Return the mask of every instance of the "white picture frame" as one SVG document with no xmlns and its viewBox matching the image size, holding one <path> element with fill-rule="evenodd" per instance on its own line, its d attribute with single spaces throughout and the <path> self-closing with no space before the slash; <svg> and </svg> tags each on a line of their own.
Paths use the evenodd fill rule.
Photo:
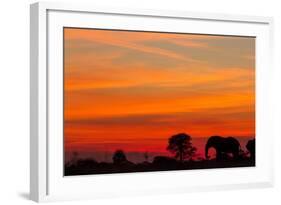
<svg viewBox="0 0 281 205">
<path fill-rule="evenodd" d="M 122 196 L 157 193 L 175 193 L 191 191 L 220 190 L 238 188 L 266 187 L 273 186 L 273 127 L 273 108 L 272 104 L 273 94 L 272 84 L 273 74 L 272 59 L 273 31 L 273 19 L 269 17 L 248 16 L 177 11 L 164 11 L 117 8 L 97 8 L 93 5 L 62 3 L 44 3 L 31 4 L 30 23 L 30 80 L 30 116 L 31 120 L 30 135 L 30 198 L 36 202 L 45 201 Z M 103 175 L 64 177 L 62 161 L 63 157 L 62 115 L 62 44 L 62 29 L 66 26 L 76 27 L 158 31 L 168 31 L 228 35 L 255 36 L 257 40 L 256 45 L 256 136 L 257 140 L 256 149 L 256 167 L 223 169 L 174 171 Z"/>
</svg>

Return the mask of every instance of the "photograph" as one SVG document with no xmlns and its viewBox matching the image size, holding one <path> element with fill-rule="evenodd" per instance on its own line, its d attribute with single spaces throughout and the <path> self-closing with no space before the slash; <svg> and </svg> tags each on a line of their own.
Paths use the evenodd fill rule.
<svg viewBox="0 0 281 205">
<path fill-rule="evenodd" d="M 63 132 L 64 176 L 125 173 L 225 168 L 244 167 L 252 167 L 256 166 L 255 147 L 256 126 L 255 79 L 255 60 L 256 38 L 252 36 L 240 36 L 207 34 L 105 29 L 70 27 L 63 27 Z"/>
</svg>

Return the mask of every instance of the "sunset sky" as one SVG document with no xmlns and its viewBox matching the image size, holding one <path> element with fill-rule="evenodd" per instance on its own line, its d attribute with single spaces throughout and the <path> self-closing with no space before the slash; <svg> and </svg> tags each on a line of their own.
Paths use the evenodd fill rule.
<svg viewBox="0 0 281 205">
<path fill-rule="evenodd" d="M 123 149 L 131 161 L 138 161 L 146 150 L 150 155 L 168 154 L 166 150 L 168 138 L 175 134 L 184 132 L 190 135 L 201 154 L 206 138 L 213 135 L 231 136 L 246 140 L 255 137 L 255 38 L 243 37 L 182 34 L 166 33 L 123 31 L 65 28 L 64 33 L 64 134 L 66 155 L 74 151 L 91 156 L 101 161 L 110 161 L 112 152 L 118 149 Z"/>
</svg>

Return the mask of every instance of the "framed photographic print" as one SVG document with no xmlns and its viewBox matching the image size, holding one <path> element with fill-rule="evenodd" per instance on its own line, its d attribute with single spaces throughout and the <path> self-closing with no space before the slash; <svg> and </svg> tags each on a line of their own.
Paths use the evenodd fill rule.
<svg viewBox="0 0 281 205">
<path fill-rule="evenodd" d="M 271 64 L 272 30 L 272 19 L 268 17 L 259 17 L 196 13 L 180 11 L 159 11 L 151 10 L 99 8 L 89 5 L 81 5 L 49 3 L 36 3 L 31 6 L 31 181 L 31 199 L 37 201 L 46 201 L 133 195 L 151 193 L 168 193 L 233 188 L 242 188 L 271 186 L 273 182 L 272 146 L 273 142 L 272 123 L 272 68 Z"/>
</svg>

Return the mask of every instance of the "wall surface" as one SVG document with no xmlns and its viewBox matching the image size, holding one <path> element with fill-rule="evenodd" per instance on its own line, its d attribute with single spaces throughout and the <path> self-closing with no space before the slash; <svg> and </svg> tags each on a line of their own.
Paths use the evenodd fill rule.
<svg viewBox="0 0 281 205">
<path fill-rule="evenodd" d="M 0 129 L 1 133 L 0 154 L 0 160 L 1 164 L 0 173 L 0 204 L 33 204 L 28 200 L 29 184 L 29 4 L 35 2 L 27 0 L 9 0 L 1 1 L 0 16 L 1 27 L 0 38 L 0 68 L 1 72 L 0 79 Z M 103 200 L 76 202 L 66 202 L 72 204 L 124 204 L 161 204 L 165 205 L 172 204 L 253 204 L 257 203 L 262 204 L 280 204 L 281 200 L 280 194 L 281 190 L 280 141 L 281 137 L 280 130 L 281 114 L 280 110 L 281 100 L 281 91 L 277 88 L 281 88 L 281 64 L 280 60 L 281 46 L 281 15 L 279 1 L 275 0 L 237 0 L 233 1 L 217 0 L 208 1 L 198 0 L 191 1 L 187 0 L 107 0 L 99 1 L 95 0 L 96 4 L 100 6 L 121 7 L 180 10 L 224 13 L 254 15 L 269 16 L 274 17 L 275 23 L 275 31 L 274 29 L 275 41 L 274 49 L 275 55 L 275 90 L 276 94 L 275 99 L 275 157 L 275 187 L 266 189 L 239 190 L 231 191 L 198 193 L 194 193 L 160 196 L 150 196 L 130 198 L 122 198 Z"/>
</svg>

